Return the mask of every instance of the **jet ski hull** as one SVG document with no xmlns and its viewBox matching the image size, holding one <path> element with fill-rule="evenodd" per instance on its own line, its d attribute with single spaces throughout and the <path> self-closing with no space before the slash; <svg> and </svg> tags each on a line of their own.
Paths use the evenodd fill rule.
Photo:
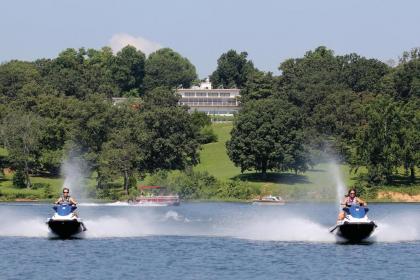
<svg viewBox="0 0 420 280">
<path fill-rule="evenodd" d="M 351 242 L 359 242 L 364 240 L 368 238 L 373 232 L 376 227 L 376 224 L 372 221 L 367 223 L 365 222 L 356 222 L 351 223 L 349 222 L 345 222 L 337 227 L 337 235 Z"/>
<path fill-rule="evenodd" d="M 55 220 L 51 219 L 47 222 L 50 229 L 53 233 L 57 235 L 61 238 L 69 238 L 75 235 L 80 233 L 85 230 L 85 228 L 82 222 L 81 222 L 76 219 L 68 220 Z"/>
</svg>

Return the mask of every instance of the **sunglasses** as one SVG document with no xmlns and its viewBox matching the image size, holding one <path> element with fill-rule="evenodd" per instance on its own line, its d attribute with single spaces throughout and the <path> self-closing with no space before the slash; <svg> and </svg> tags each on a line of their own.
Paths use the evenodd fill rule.
<svg viewBox="0 0 420 280">
<path fill-rule="evenodd" d="M 62 192 L 65 193 L 70 193 L 68 191 L 64 191 L 66 192 Z"/>
<path fill-rule="evenodd" d="M 353 192 L 349 193 L 352 194 L 356 194 Z"/>
</svg>

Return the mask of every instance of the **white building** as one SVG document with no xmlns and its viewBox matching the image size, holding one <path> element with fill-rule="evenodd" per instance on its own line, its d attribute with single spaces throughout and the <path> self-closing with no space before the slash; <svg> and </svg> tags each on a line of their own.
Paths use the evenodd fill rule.
<svg viewBox="0 0 420 280">
<path fill-rule="evenodd" d="M 211 83 L 210 83 L 207 78 L 206 82 L 201 83 L 200 86 L 195 86 L 189 89 L 178 89 L 177 93 L 181 95 L 180 104 L 189 106 L 191 111 L 196 110 L 211 115 L 218 115 L 231 116 L 237 112 L 238 112 L 240 106 L 239 105 L 238 97 L 240 96 L 240 89 L 212 89 Z"/>
</svg>

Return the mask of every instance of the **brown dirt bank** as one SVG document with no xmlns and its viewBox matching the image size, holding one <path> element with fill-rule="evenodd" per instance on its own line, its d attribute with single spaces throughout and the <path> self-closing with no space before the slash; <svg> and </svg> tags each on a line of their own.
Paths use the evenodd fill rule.
<svg viewBox="0 0 420 280">
<path fill-rule="evenodd" d="M 379 191 L 377 197 L 378 200 L 382 199 L 389 200 L 397 202 L 420 202 L 420 194 L 412 195 L 405 193 L 398 192 L 392 191 Z"/>
</svg>

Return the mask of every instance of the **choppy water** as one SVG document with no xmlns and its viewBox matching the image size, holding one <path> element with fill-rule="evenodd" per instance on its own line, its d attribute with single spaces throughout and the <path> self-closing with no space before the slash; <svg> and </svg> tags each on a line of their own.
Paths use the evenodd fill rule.
<svg viewBox="0 0 420 280">
<path fill-rule="evenodd" d="M 370 218 L 376 221 L 379 226 L 369 243 L 357 245 L 346 245 L 338 242 L 327 230 L 336 221 L 337 207 L 333 204 L 289 204 L 282 206 L 259 206 L 231 203 L 187 203 L 177 207 L 131 207 L 120 204 L 99 205 L 95 204 L 84 204 L 79 207 L 79 212 L 89 230 L 81 239 L 59 240 L 50 238 L 45 223 L 46 218 L 53 213 L 49 204 L 0 204 L 0 279 L 203 279 L 339 279 L 350 278 L 379 279 L 420 279 L 420 204 L 371 204 Z"/>
</svg>

